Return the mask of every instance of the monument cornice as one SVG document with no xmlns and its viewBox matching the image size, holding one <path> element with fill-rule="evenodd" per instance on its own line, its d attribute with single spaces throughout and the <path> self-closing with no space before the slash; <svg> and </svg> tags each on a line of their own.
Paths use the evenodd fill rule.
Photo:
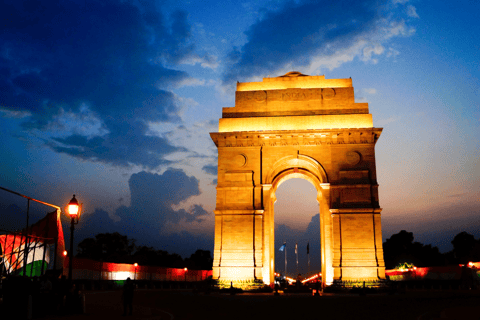
<svg viewBox="0 0 480 320">
<path fill-rule="evenodd" d="M 379 137 L 383 129 L 381 128 L 349 128 L 345 129 L 325 129 L 303 130 L 286 130 L 264 131 L 245 131 L 223 132 L 214 132 L 209 134 L 217 147 L 259 147 L 268 146 L 272 147 L 279 146 L 309 146 L 351 144 L 375 144 Z"/>
</svg>

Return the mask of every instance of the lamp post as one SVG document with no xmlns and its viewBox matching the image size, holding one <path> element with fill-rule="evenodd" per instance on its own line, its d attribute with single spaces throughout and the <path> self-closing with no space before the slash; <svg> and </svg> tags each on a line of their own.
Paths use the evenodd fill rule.
<svg viewBox="0 0 480 320">
<path fill-rule="evenodd" d="M 73 197 L 70 201 L 67 207 L 67 212 L 71 219 L 70 236 L 70 240 L 69 263 L 69 280 L 72 281 L 73 267 L 73 262 L 74 256 L 73 251 L 74 229 L 74 225 L 79 223 L 78 222 L 80 217 L 81 211 L 81 206 L 78 202 L 74 194 Z"/>
<path fill-rule="evenodd" d="M 185 289 L 186 287 L 186 280 L 187 270 L 188 270 L 185 266 L 184 271 L 184 275 Z"/>
<path fill-rule="evenodd" d="M 134 279 L 135 281 L 136 279 L 136 275 L 137 271 L 138 263 L 134 263 L 135 270 Z"/>
</svg>

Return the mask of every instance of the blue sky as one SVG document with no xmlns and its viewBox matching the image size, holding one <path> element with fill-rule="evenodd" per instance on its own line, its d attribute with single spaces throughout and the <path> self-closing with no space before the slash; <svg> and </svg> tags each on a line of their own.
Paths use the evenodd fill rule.
<svg viewBox="0 0 480 320">
<path fill-rule="evenodd" d="M 357 101 L 369 103 L 375 126 L 385 128 L 376 147 L 378 177 L 384 239 L 403 229 L 414 233 L 415 240 L 439 246 L 442 251 L 450 250 L 452 236 L 465 230 L 479 237 L 480 179 L 479 157 L 480 83 L 480 39 L 479 4 L 474 1 L 451 2 L 403 0 L 375 1 L 113 1 L 4 1 L 0 13 L 0 133 L 2 138 L 0 186 L 52 203 L 63 205 L 75 194 L 84 205 L 84 219 L 78 227 L 79 239 L 104 231 L 119 231 L 136 238 L 137 242 L 189 256 L 198 247 L 213 250 L 216 150 L 207 133 L 217 131 L 221 108 L 234 106 L 234 82 L 258 81 L 267 76 L 278 76 L 293 70 L 312 75 L 324 74 L 328 78 L 352 78 Z M 308 193 L 312 187 L 303 181 L 291 180 L 280 187 L 276 207 L 276 223 L 292 230 L 293 238 L 301 238 L 317 212 L 314 196 L 293 203 L 290 192 Z M 2 230 L 22 226 L 26 204 L 6 194 L 1 194 Z"/>
</svg>

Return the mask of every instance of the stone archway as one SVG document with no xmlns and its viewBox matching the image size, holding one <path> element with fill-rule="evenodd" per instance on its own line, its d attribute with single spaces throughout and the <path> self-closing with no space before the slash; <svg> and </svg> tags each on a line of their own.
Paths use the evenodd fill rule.
<svg viewBox="0 0 480 320">
<path fill-rule="evenodd" d="M 292 177 L 300 177 L 313 183 L 317 190 L 317 199 L 320 204 L 322 265 L 323 283 L 329 285 L 335 281 L 346 281 L 380 280 L 385 278 L 383 257 L 378 189 L 376 178 L 374 146 L 382 130 L 373 126 L 367 103 L 355 103 L 351 79 L 326 79 L 322 76 L 305 76 L 296 71 L 277 78 L 264 78 L 262 82 L 237 83 L 236 102 L 234 108 L 223 108 L 223 115 L 219 122 L 219 132 L 210 134 L 218 149 L 218 178 L 215 217 L 215 239 L 213 277 L 220 280 L 231 281 L 261 280 L 266 284 L 272 284 L 274 271 L 274 216 L 273 206 L 276 188 L 283 181 Z"/>
<path fill-rule="evenodd" d="M 319 205 L 320 221 L 320 233 L 322 274 L 326 284 L 331 285 L 333 280 L 331 233 L 332 226 L 329 207 L 330 185 L 325 171 L 321 165 L 314 159 L 303 155 L 297 154 L 297 156 L 288 156 L 282 159 L 278 160 L 272 168 L 272 172 L 267 175 L 267 184 L 271 185 L 270 192 L 265 191 L 264 197 L 270 197 L 271 201 L 266 205 L 264 214 L 266 223 L 271 219 L 273 225 L 274 217 L 274 204 L 276 201 L 276 192 L 279 186 L 285 181 L 294 178 L 299 178 L 304 179 L 312 183 L 317 191 L 317 195 L 316 199 Z M 275 248 L 273 248 L 274 241 L 274 233 L 267 238 L 266 236 L 265 242 L 271 242 L 270 246 L 273 250 L 268 257 L 273 259 L 275 254 Z"/>
</svg>

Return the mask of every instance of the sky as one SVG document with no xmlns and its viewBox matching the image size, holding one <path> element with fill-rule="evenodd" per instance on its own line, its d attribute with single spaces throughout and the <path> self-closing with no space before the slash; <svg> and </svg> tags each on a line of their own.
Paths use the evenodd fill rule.
<svg viewBox="0 0 480 320">
<path fill-rule="evenodd" d="M 384 240 L 401 230 L 413 231 L 416 241 L 437 246 L 443 253 L 452 249 L 450 241 L 462 230 L 480 237 L 480 168 L 479 164 L 480 110 L 480 4 L 476 1 L 365 0 L 357 1 L 259 0 L 255 1 L 207 0 L 198 1 L 108 0 L 34 1 L 2 1 L 0 13 L 0 186 L 63 207 L 74 194 L 83 205 L 83 216 L 75 231 L 76 242 L 102 232 L 119 232 L 137 240 L 137 244 L 151 246 L 187 257 L 198 249 L 213 250 L 217 150 L 208 133 L 217 131 L 222 108 L 234 106 L 235 82 L 260 81 L 296 70 L 308 75 L 325 75 L 326 79 L 352 78 L 356 102 L 368 102 L 375 126 L 384 130 L 376 145 L 376 163 Z M 289 255 L 296 241 L 302 249 L 301 264 L 305 269 L 305 242 L 319 258 L 318 208 L 313 185 L 303 180 L 291 179 L 279 187 L 275 209 L 276 245 L 288 239 Z M 2 191 L 0 195 L 0 230 L 12 230 L 25 227 L 27 201 Z M 31 206 L 31 222 L 40 219 L 50 209 L 36 204 Z M 277 270 L 284 268 L 281 253 L 276 255 Z M 68 221 L 64 216 L 64 229 L 68 237 Z"/>
</svg>

